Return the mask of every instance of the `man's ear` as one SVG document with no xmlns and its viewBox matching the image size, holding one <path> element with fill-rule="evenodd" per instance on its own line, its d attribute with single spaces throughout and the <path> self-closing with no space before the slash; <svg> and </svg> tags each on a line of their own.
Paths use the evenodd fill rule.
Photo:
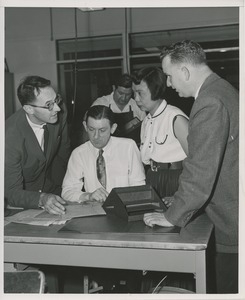
<svg viewBox="0 0 245 300">
<path fill-rule="evenodd" d="M 181 69 L 184 75 L 185 80 L 188 81 L 190 77 L 190 73 L 189 69 L 185 66 L 184 65 Z"/>
<path fill-rule="evenodd" d="M 33 107 L 27 104 L 23 106 L 23 108 L 27 114 L 33 114 L 34 112 L 33 108 L 31 108 Z"/>
<path fill-rule="evenodd" d="M 111 134 L 113 134 L 117 128 L 118 125 L 116 124 L 118 123 L 114 123 L 111 128 Z"/>
<path fill-rule="evenodd" d="M 85 129 L 86 133 L 87 132 L 87 128 L 86 121 L 83 121 L 83 125 Z"/>
</svg>

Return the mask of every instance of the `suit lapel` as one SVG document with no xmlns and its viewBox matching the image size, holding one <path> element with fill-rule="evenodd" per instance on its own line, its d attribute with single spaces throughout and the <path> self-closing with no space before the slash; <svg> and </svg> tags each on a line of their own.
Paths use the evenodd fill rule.
<svg viewBox="0 0 245 300">
<path fill-rule="evenodd" d="M 55 124 L 47 124 L 47 125 L 49 132 L 48 145 L 46 155 L 47 162 L 49 162 L 50 158 L 53 157 L 54 150 L 55 152 L 57 148 L 58 147 L 54 146 L 56 144 L 57 140 L 59 137 L 59 123 Z"/>
<path fill-rule="evenodd" d="M 23 109 L 23 113 L 21 115 L 19 127 L 20 125 L 23 129 L 23 134 L 26 140 L 31 146 L 32 147 L 28 147 L 28 151 L 29 151 L 41 161 L 47 160 L 47 164 L 48 164 L 51 157 L 53 157 L 53 152 L 56 151 L 56 147 L 52 147 L 58 140 L 60 138 L 59 133 L 59 122 L 56 124 L 47 124 L 47 125 L 49 132 L 48 145 L 47 149 L 46 158 L 32 129 L 27 120 L 25 113 Z"/>
<path fill-rule="evenodd" d="M 38 157 L 41 161 L 45 160 L 45 157 L 43 152 L 33 131 L 26 118 L 25 112 L 23 110 L 22 120 L 20 121 L 22 121 L 23 135 L 26 141 L 27 144 L 28 142 L 28 151 L 30 151 L 32 155 Z M 29 146 L 30 145 L 32 146 Z"/>
</svg>

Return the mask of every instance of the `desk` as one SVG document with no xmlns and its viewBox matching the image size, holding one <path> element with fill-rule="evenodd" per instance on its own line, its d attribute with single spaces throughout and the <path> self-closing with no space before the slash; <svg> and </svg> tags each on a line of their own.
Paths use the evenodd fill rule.
<svg viewBox="0 0 245 300">
<path fill-rule="evenodd" d="M 57 232 L 62 227 L 57 225 L 48 227 L 26 225 L 10 223 L 4 227 L 4 263 L 25 263 L 76 266 L 127 269 L 158 271 L 191 273 L 195 274 L 197 293 L 206 293 L 206 252 L 211 234 L 213 229 L 213 225 L 205 214 L 199 216 L 184 228 L 181 229 L 180 234 L 146 235 L 141 234 L 103 233 L 84 234 L 69 232 Z"/>
</svg>

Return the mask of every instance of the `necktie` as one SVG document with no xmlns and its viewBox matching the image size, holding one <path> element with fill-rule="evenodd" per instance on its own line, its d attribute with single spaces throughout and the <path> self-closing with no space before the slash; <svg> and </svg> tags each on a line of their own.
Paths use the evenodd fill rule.
<svg viewBox="0 0 245 300">
<path fill-rule="evenodd" d="M 44 132 L 44 154 L 46 155 L 48 144 L 49 133 L 47 125 L 45 125 L 43 126 Z"/>
<path fill-rule="evenodd" d="M 105 161 L 103 155 L 103 151 L 101 148 L 99 151 L 99 154 L 96 161 L 97 175 L 98 179 L 103 187 L 106 188 L 106 170 Z"/>
</svg>

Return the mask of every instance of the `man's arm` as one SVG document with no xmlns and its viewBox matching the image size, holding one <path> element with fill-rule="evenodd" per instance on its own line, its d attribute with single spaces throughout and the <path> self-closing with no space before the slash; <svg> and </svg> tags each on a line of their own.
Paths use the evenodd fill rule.
<svg viewBox="0 0 245 300">
<path fill-rule="evenodd" d="M 195 103 L 191 114 L 189 126 L 190 129 L 188 139 L 188 149 L 189 153 L 187 157 L 184 161 L 184 166 L 183 171 L 180 177 L 178 190 L 173 197 L 172 204 L 165 214 L 165 218 L 170 222 L 181 227 L 185 226 L 196 212 L 209 200 L 216 183 L 217 178 L 224 154 L 229 133 L 229 117 L 226 109 L 221 102 L 214 98 L 198 99 L 199 103 L 195 107 Z"/>
<path fill-rule="evenodd" d="M 87 192 L 82 191 L 84 184 L 83 179 L 85 175 L 82 161 L 80 160 L 78 151 L 74 150 L 71 155 L 70 159 L 69 159 L 67 171 L 65 176 L 62 187 L 62 197 L 66 200 L 72 202 L 79 202 L 96 201 L 101 202 L 105 201 L 106 197 L 108 196 L 108 192 L 102 187 L 94 190 L 93 192 Z"/>
<path fill-rule="evenodd" d="M 65 200 L 73 202 L 79 202 L 80 197 L 84 192 L 82 192 L 82 190 L 84 185 L 83 176 L 84 178 L 82 162 L 80 160 L 79 155 L 77 150 L 75 149 L 72 153 L 69 160 L 67 169 L 63 182 L 62 187 L 62 191 L 61 195 Z"/>
<path fill-rule="evenodd" d="M 30 165 L 29 171 L 25 170 L 25 173 L 28 173 L 29 179 L 27 180 L 33 180 L 33 186 L 31 190 L 26 190 L 25 186 L 27 178 L 25 179 L 23 175 L 24 171 L 22 165 L 24 163 L 24 159 L 25 155 L 28 155 L 26 150 L 24 147 L 23 142 L 21 142 L 21 138 L 15 138 L 13 144 L 13 136 L 7 133 L 5 143 L 5 196 L 9 205 L 17 207 L 21 207 L 26 209 L 30 208 L 34 208 L 34 209 L 42 207 L 47 211 L 52 214 L 64 214 L 64 208 L 62 204 L 66 203 L 59 196 L 52 194 L 43 193 L 37 190 L 42 188 L 44 176 L 44 170 L 38 169 L 38 160 L 34 160 L 32 165 Z M 37 172 L 41 172 L 41 177 L 37 176 Z M 36 183 L 35 180 L 35 175 L 36 176 Z"/>
<path fill-rule="evenodd" d="M 5 166 L 4 170 L 5 174 L 4 179 L 4 190 L 5 196 L 9 205 L 17 207 L 30 208 L 38 208 L 38 204 L 40 196 L 39 190 L 25 190 L 24 187 L 23 167 L 22 166 L 24 162 L 24 155 L 27 156 L 23 138 L 22 138 L 20 133 L 16 133 L 12 128 L 8 129 L 8 125 L 6 125 L 5 140 Z M 37 163 L 33 162 L 32 166 L 30 164 L 28 175 L 34 177 L 34 171 L 38 168 Z M 40 186 L 41 188 L 41 181 Z"/>
</svg>

